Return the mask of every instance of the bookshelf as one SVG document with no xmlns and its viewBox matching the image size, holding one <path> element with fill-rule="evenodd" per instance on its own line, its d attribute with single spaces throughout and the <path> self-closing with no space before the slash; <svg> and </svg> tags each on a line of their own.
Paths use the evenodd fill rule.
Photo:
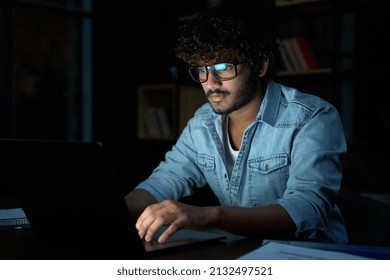
<svg viewBox="0 0 390 280">
<path fill-rule="evenodd" d="M 201 85 L 196 85 L 192 86 L 188 85 L 178 85 L 171 83 L 163 84 L 140 85 L 137 90 L 138 100 L 138 139 L 143 140 L 160 140 L 171 141 L 176 140 L 178 136 L 194 113 L 206 100 Z M 168 127 L 168 131 L 163 129 L 161 127 Z"/>
<path fill-rule="evenodd" d="M 317 60 L 316 56 L 313 52 L 310 44 L 306 38 L 302 36 L 295 36 L 293 37 L 280 39 L 279 43 L 281 55 L 281 66 L 287 71 L 292 72 L 296 71 L 297 72 L 308 70 L 317 70 L 321 68 Z"/>
<path fill-rule="evenodd" d="M 390 15 L 390 2 L 383 0 L 357 0 L 353 1 L 341 0 L 336 1 L 326 0 L 315 1 L 285 0 L 275 0 L 275 10 L 278 30 L 279 40 L 301 37 L 306 38 L 320 67 L 313 69 L 295 69 L 282 64 L 276 81 L 319 96 L 331 102 L 339 110 L 343 123 L 348 143 L 348 152 L 345 157 L 344 164 L 343 188 L 348 191 L 357 192 L 390 194 L 390 178 L 384 167 L 387 164 L 383 160 L 390 152 L 386 143 L 390 141 L 390 114 L 379 100 L 383 100 L 387 97 L 388 63 L 390 54 L 383 43 L 383 34 L 387 34 L 387 30 L 383 24 Z"/>
<path fill-rule="evenodd" d="M 289 58 L 293 67 L 286 67 L 285 57 L 281 56 L 281 69 L 284 75 L 290 75 L 284 72 L 297 72 L 292 75 L 320 74 L 329 73 L 335 70 L 337 59 L 340 57 L 338 45 L 341 32 L 339 23 L 341 14 L 336 13 L 333 6 L 329 4 L 329 1 L 321 0 L 312 1 L 308 0 L 302 1 L 284 0 L 282 5 L 276 3 L 277 29 L 281 52 Z M 312 63 L 306 56 L 312 56 Z M 311 64 L 315 64 L 314 66 L 308 66 Z M 301 46 L 305 43 L 305 47 Z"/>
<path fill-rule="evenodd" d="M 179 92 L 180 96 L 179 97 L 179 105 L 180 103 L 179 112 L 179 128 L 178 133 L 180 133 L 184 128 L 188 121 L 193 115 L 197 109 L 207 101 L 203 90 L 201 85 L 197 85 L 193 86 L 182 86 Z"/>
</svg>

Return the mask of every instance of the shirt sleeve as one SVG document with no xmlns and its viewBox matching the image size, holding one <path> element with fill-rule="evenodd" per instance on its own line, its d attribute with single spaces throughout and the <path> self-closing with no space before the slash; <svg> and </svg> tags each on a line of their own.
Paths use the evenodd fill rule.
<svg viewBox="0 0 390 280">
<path fill-rule="evenodd" d="M 191 127 L 191 120 L 184 129 L 175 145 L 166 153 L 165 158 L 154 170 L 150 176 L 144 181 L 139 184 L 136 188 L 144 189 L 153 195 L 157 201 L 168 199 L 178 200 L 186 196 L 190 196 L 193 192 L 193 188 L 197 187 L 201 187 L 206 184 L 206 180 L 196 164 L 196 153 L 194 141 L 191 135 L 192 125 Z"/>
<path fill-rule="evenodd" d="M 346 152 L 346 142 L 340 117 L 336 109 L 330 105 L 318 108 L 306 122 L 302 126 L 297 133 L 293 141 L 293 145 L 291 155 L 291 161 L 290 176 L 287 183 L 287 188 L 282 199 L 275 201 L 285 208 L 297 226 L 296 235 L 296 239 L 317 239 L 325 232 L 329 225 L 332 218 L 336 195 L 340 188 L 342 176 L 341 158 L 342 154 Z"/>
</svg>

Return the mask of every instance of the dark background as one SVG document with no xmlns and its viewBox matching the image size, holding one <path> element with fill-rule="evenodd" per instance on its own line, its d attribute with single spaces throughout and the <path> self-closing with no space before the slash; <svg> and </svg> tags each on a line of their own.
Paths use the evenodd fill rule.
<svg viewBox="0 0 390 280">
<path fill-rule="evenodd" d="M 148 84 L 172 83 L 170 68 L 178 65 L 174 57 L 173 48 L 178 20 L 205 8 L 214 1 L 177 0 L 165 1 L 141 1 L 137 3 L 125 1 L 91 1 L 91 9 L 87 10 L 82 6 L 83 1 L 32 1 L 0 0 L 1 23 L 0 36 L 1 65 L 0 72 L 0 138 L 28 138 L 103 141 L 110 153 L 126 192 L 148 176 L 174 142 L 170 141 L 142 140 L 137 139 L 137 86 Z M 245 0 L 255 8 L 266 7 L 277 23 L 288 27 L 290 21 L 307 20 L 305 27 L 310 31 L 313 37 L 328 34 L 326 42 L 339 46 L 341 41 L 354 47 L 352 53 L 343 53 L 335 48 L 327 51 L 324 61 L 336 70 L 349 61 L 352 66 L 345 68 L 349 71 L 335 71 L 328 75 L 279 77 L 278 81 L 314 94 L 323 95 L 339 109 L 346 127 L 349 149 L 345 159 L 345 170 L 343 189 L 352 192 L 379 193 L 386 197 L 390 194 L 389 151 L 390 114 L 386 102 L 387 94 L 389 52 L 385 40 L 388 31 L 385 24 L 389 17 L 389 5 L 384 1 L 323 1 L 326 5 L 308 4 L 303 7 L 284 8 L 276 14 L 274 9 L 274 1 L 267 0 L 262 3 Z M 90 51 L 92 55 L 92 78 L 86 82 L 92 86 L 93 97 L 90 101 L 92 110 L 91 133 L 85 137 L 81 123 L 83 111 L 79 95 L 86 78 L 81 75 L 80 62 L 84 59 L 81 44 L 80 22 L 87 17 L 92 23 L 92 38 Z M 353 26 L 342 30 L 342 15 L 353 16 Z M 327 24 L 323 30 L 310 30 L 311 23 L 323 19 Z M 191 82 L 179 66 L 179 83 L 185 84 Z M 346 85 L 351 93 L 340 96 L 341 88 Z M 70 105 L 68 96 L 72 88 L 75 94 Z M 7 192 L 6 187 L 0 187 L 1 192 Z"/>
</svg>

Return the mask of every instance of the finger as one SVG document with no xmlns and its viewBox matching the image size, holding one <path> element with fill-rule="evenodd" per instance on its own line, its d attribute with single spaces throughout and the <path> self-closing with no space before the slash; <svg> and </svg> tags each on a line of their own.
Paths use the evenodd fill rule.
<svg viewBox="0 0 390 280">
<path fill-rule="evenodd" d="M 146 231 L 146 233 L 144 237 L 145 241 L 149 242 L 152 241 L 154 236 L 160 228 L 166 224 L 166 223 L 162 217 L 157 217 L 149 226 Z"/>
<path fill-rule="evenodd" d="M 139 217 L 136 222 L 135 226 L 141 239 L 145 239 L 144 238 L 151 224 L 153 223 L 157 216 L 160 211 L 158 205 L 152 205 L 147 207 Z"/>
<path fill-rule="evenodd" d="M 139 217 L 138 218 L 135 225 L 138 230 L 144 225 L 146 220 L 152 215 L 153 215 L 153 211 L 154 205 L 149 205 L 151 206 L 146 207 Z"/>
<path fill-rule="evenodd" d="M 145 211 L 137 222 L 137 227 L 140 238 L 148 242 L 152 241 L 155 234 L 163 225 L 168 224 L 168 221 L 164 218 L 168 215 L 165 214 L 166 210 L 162 205 L 156 205 L 152 207 Z"/>
<path fill-rule="evenodd" d="M 158 239 L 158 242 L 161 243 L 165 243 L 173 234 L 179 230 L 179 226 L 178 228 L 176 224 L 170 224 L 167 229 L 162 233 Z"/>
</svg>

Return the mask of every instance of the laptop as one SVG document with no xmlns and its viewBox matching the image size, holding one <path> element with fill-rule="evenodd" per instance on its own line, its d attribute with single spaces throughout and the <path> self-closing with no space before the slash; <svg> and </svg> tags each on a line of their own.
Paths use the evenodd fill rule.
<svg viewBox="0 0 390 280">
<path fill-rule="evenodd" d="M 123 189 L 120 184 L 106 150 L 101 142 L 83 142 L 7 139 L 0 139 L 0 170 L 12 186 L 29 221 L 32 229 L 49 252 L 49 256 L 59 259 L 148 259 L 152 253 L 160 253 L 165 250 L 216 241 L 226 238 L 225 234 L 190 230 L 180 230 L 165 243 L 161 244 L 157 242 L 145 242 L 140 239 L 134 225 L 135 221 L 131 216 L 124 199 Z"/>
</svg>

